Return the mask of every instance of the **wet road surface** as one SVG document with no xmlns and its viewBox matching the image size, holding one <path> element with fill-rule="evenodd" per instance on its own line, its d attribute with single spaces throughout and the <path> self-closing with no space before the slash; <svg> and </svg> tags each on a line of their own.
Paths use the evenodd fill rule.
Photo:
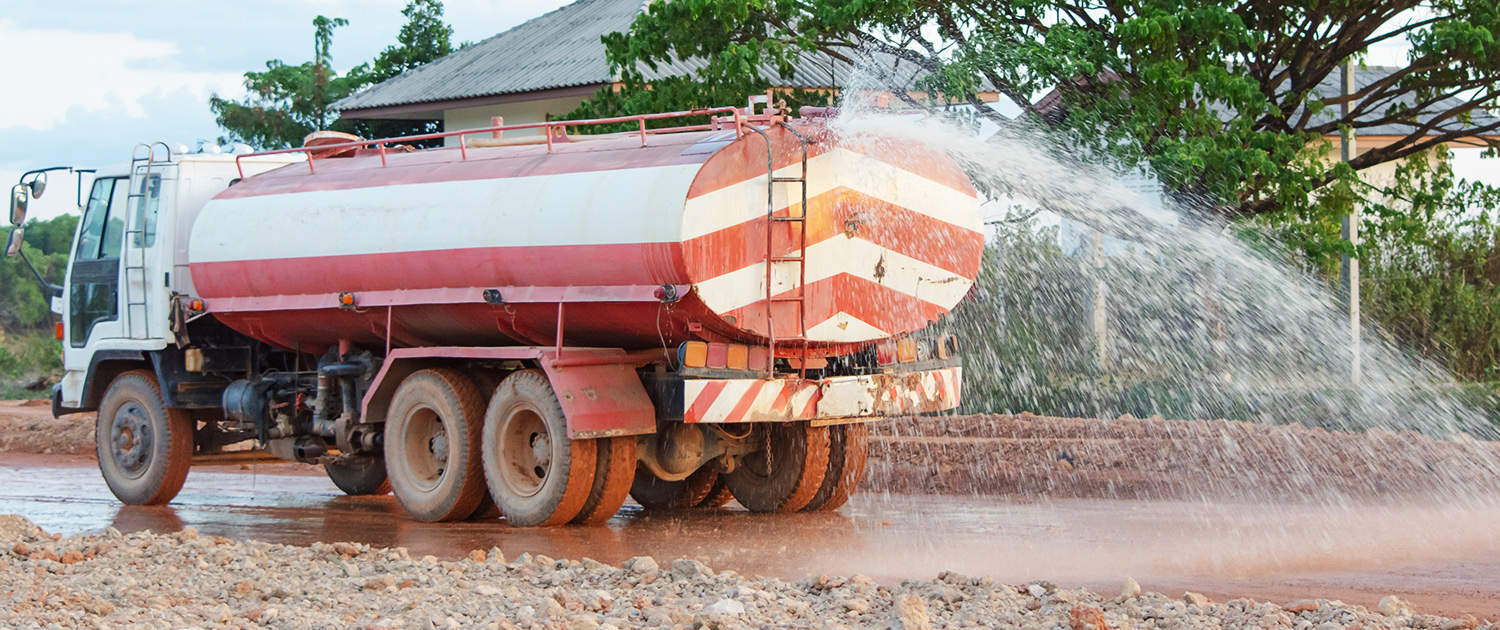
<svg viewBox="0 0 1500 630">
<path fill-rule="evenodd" d="M 717 569 L 794 579 L 809 575 L 862 573 L 883 581 L 931 577 L 944 570 L 991 577 L 1012 584 L 1041 580 L 1113 594 L 1126 576 L 1134 576 L 1145 589 L 1176 595 L 1190 589 L 1220 600 L 1243 596 L 1283 603 L 1302 598 L 1338 599 L 1372 608 L 1381 596 L 1397 593 L 1422 612 L 1500 619 L 1500 507 L 1411 503 L 1327 506 L 1109 500 L 1020 501 L 998 497 L 860 494 L 837 514 L 753 515 L 734 509 L 708 514 L 651 515 L 630 504 L 604 527 L 541 529 L 511 528 L 500 522 L 421 524 L 405 517 L 392 497 L 344 497 L 314 468 L 288 464 L 195 468 L 177 500 L 169 507 L 121 507 L 108 492 L 90 457 L 0 454 L 0 513 L 20 513 L 49 531 L 66 535 L 105 529 L 172 531 L 191 525 L 206 534 L 296 544 L 345 540 L 408 548 L 412 554 L 456 558 L 475 548 L 500 547 L 510 558 L 525 552 L 616 563 L 637 555 L 696 558 Z"/>
</svg>

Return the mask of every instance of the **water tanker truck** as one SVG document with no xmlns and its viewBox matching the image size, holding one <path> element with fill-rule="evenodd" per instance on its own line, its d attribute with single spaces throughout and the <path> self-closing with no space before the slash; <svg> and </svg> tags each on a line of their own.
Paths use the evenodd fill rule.
<svg viewBox="0 0 1500 630">
<path fill-rule="evenodd" d="M 752 512 L 829 511 L 844 503 L 862 479 L 870 422 L 889 416 L 944 411 L 958 406 L 961 375 L 954 339 L 931 325 L 964 298 L 978 273 L 983 242 L 978 196 L 962 169 L 942 153 L 890 138 L 842 136 L 831 131 L 827 112 L 805 111 L 795 119 L 754 105 L 691 112 L 487 128 L 384 140 L 313 134 L 305 147 L 260 153 L 185 153 L 143 144 L 124 171 L 94 174 L 91 189 L 79 189 L 82 212 L 64 285 L 55 288 L 66 374 L 52 394 L 54 415 L 97 410 L 97 465 L 113 494 L 126 504 L 161 504 L 175 498 L 192 466 L 239 454 L 230 445 L 250 442 L 258 454 L 322 465 L 337 488 L 354 495 L 393 492 L 405 511 L 420 521 L 464 520 L 494 505 L 512 525 L 601 523 L 631 497 L 650 510 L 724 505 L 732 498 Z M 27 197 L 41 194 L 44 174 L 28 174 L 12 192 L 12 223 L 22 224 Z M 629 130 L 583 136 L 580 130 L 603 123 Z M 442 140 L 442 148 L 415 150 L 405 143 Z M 21 227 L 14 227 L 8 251 L 18 251 Z"/>
</svg>

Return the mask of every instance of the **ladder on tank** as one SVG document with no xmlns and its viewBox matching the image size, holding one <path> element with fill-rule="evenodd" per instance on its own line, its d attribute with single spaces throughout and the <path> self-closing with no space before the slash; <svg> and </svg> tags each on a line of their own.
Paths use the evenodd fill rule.
<svg viewBox="0 0 1500 630">
<path fill-rule="evenodd" d="M 799 374 L 805 377 L 810 343 L 807 336 L 806 254 L 807 246 L 807 178 L 808 143 L 806 137 L 783 121 L 776 124 L 791 133 L 800 143 L 800 170 L 797 176 L 776 176 L 773 144 L 769 134 L 753 125 L 748 128 L 763 137 L 767 144 L 767 218 L 765 300 L 768 346 L 766 372 L 767 378 L 774 378 L 777 340 L 774 323 L 773 308 L 777 303 L 795 303 L 797 312 L 798 336 L 784 337 L 778 341 L 800 343 L 801 351 Z M 800 202 L 795 213 L 789 211 L 787 216 L 776 216 L 775 189 L 778 184 L 795 184 L 799 190 Z M 777 296 L 774 281 L 776 264 L 796 264 L 796 284 L 791 295 Z M 794 250 L 785 255 L 777 255 L 775 244 L 776 226 L 781 224 L 796 224 L 797 241 Z"/>
<path fill-rule="evenodd" d="M 132 154 L 127 202 L 125 241 L 121 249 L 122 265 L 121 290 L 125 307 L 125 336 L 132 340 L 150 340 L 149 300 L 150 290 L 147 274 L 147 260 L 146 247 L 149 192 L 154 165 L 171 163 L 171 148 L 163 142 L 140 143 L 133 149 Z M 136 278 L 140 283 L 140 296 L 135 296 L 130 287 Z M 158 161 L 155 149 L 159 146 L 164 150 L 165 159 Z M 157 183 L 157 204 L 161 201 L 162 183 Z M 135 250 L 136 262 L 131 259 L 131 250 Z M 134 315 L 138 307 L 140 312 L 139 320 Z M 140 331 L 137 335 L 137 321 L 140 322 Z M 142 155 L 141 148 L 148 150 Z M 158 174 L 158 179 L 163 179 L 162 174 Z"/>
</svg>

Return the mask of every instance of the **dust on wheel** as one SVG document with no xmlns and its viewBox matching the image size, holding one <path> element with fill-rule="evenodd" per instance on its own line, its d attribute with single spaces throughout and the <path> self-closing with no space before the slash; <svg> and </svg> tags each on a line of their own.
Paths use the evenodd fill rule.
<svg viewBox="0 0 1500 630">
<path fill-rule="evenodd" d="M 372 455 L 349 455 L 323 464 L 325 472 L 334 485 L 347 495 L 352 496 L 383 495 L 391 491 L 383 457 Z"/>
<path fill-rule="evenodd" d="M 637 467 L 629 496 L 649 511 L 672 511 L 688 509 L 700 506 L 711 494 L 719 478 L 716 466 L 705 465 L 683 480 L 670 481 L 661 479 L 644 466 Z"/>
<path fill-rule="evenodd" d="M 597 453 L 595 440 L 569 438 L 562 408 L 544 374 L 535 370 L 522 370 L 512 374 L 499 384 L 486 412 L 483 433 L 483 468 L 491 495 L 509 523 L 520 526 L 547 526 L 564 524 L 579 515 L 593 490 Z"/>
<path fill-rule="evenodd" d="M 834 426 L 829 428 L 829 456 L 824 477 L 816 494 L 802 511 L 833 511 L 845 504 L 864 478 L 868 449 L 868 426 L 861 423 Z"/>
<path fill-rule="evenodd" d="M 594 439 L 597 455 L 592 488 L 579 514 L 571 520 L 576 524 L 597 524 L 605 522 L 615 514 L 623 504 L 631 488 L 637 463 L 636 440 L 634 436 Z"/>
<path fill-rule="evenodd" d="M 187 411 L 166 409 L 154 375 L 151 371 L 139 370 L 122 373 L 112 382 L 102 399 L 96 422 L 96 450 L 100 470 L 111 492 L 123 503 L 134 505 L 154 505 L 167 503 L 174 498 L 183 486 L 192 461 L 194 424 Z"/>
<path fill-rule="evenodd" d="M 736 500 L 751 512 L 794 512 L 806 506 L 818 491 L 826 471 L 829 452 L 829 433 L 827 427 L 814 427 L 805 422 L 768 424 L 754 439 L 761 439 L 762 448 L 741 458 L 734 470 L 726 475 L 726 484 Z"/>
<path fill-rule="evenodd" d="M 392 489 L 403 508 L 416 519 L 426 521 L 450 521 L 465 519 L 479 507 L 485 490 L 479 452 L 483 399 L 473 384 L 455 370 L 429 369 L 416 372 L 404 379 L 393 396 L 385 425 L 384 444 L 386 468 Z"/>
<path fill-rule="evenodd" d="M 705 497 L 697 503 L 694 507 L 699 509 L 710 510 L 718 509 L 723 507 L 734 498 L 728 487 L 724 475 L 715 473 L 715 482 Z"/>
</svg>

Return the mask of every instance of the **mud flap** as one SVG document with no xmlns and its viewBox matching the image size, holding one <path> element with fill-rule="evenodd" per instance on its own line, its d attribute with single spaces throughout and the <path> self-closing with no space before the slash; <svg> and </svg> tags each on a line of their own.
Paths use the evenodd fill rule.
<svg viewBox="0 0 1500 630">
<path fill-rule="evenodd" d="M 656 415 L 655 408 L 633 366 L 628 364 L 614 364 L 559 367 L 544 359 L 542 364 L 564 413 L 570 438 L 581 439 L 653 433 L 656 429 Z"/>
</svg>

